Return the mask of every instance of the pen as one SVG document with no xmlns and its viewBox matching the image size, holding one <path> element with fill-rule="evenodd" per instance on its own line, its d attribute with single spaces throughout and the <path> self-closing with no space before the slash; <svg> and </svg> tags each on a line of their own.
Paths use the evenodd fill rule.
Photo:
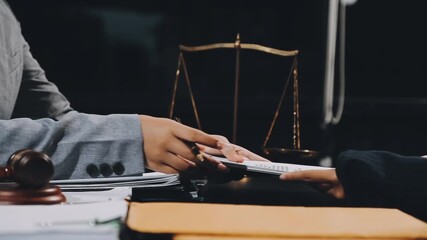
<svg viewBox="0 0 427 240">
<path fill-rule="evenodd" d="M 193 142 L 189 141 L 185 141 L 186 143 L 190 148 L 190 149 L 195 156 L 196 156 L 197 160 L 201 161 L 202 163 L 204 160 L 204 158 L 201 152 L 200 151 L 198 146 Z"/>
<path fill-rule="evenodd" d="M 191 141 L 183 140 L 187 145 L 190 149 L 193 154 L 195 155 L 197 160 L 201 162 L 205 161 L 204 160 L 204 158 L 199 148 L 196 144 L 196 143 Z M 175 121 L 181 123 L 180 119 L 177 117 L 175 117 Z"/>
</svg>

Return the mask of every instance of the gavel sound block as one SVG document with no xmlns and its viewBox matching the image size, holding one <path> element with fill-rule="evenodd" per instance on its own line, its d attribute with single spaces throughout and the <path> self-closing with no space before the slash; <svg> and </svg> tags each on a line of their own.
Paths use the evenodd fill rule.
<svg viewBox="0 0 427 240">
<path fill-rule="evenodd" d="M 27 149 L 23 149 L 14 153 L 9 159 L 6 167 L 0 167 L 0 181 L 7 181 L 0 183 L 0 204 L 55 204 L 65 202 L 65 197 L 57 186 L 48 185 L 49 182 L 53 175 L 53 165 L 49 158 L 46 154 Z"/>
</svg>

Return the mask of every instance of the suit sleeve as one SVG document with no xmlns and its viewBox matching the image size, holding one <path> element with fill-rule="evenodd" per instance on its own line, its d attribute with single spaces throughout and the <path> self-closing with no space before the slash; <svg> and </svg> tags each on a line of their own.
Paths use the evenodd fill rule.
<svg viewBox="0 0 427 240">
<path fill-rule="evenodd" d="M 55 168 L 54 179 L 84 178 L 108 176 L 131 175 L 141 175 L 144 168 L 143 164 L 142 137 L 139 117 L 135 115 L 123 115 L 119 114 L 109 115 L 98 115 L 70 112 L 58 120 L 43 118 L 35 120 L 28 118 L 18 118 L 7 120 L 0 120 L 0 131 L 3 135 L 0 139 L 0 157 L 3 163 L 17 149 L 29 148 L 46 153 L 51 157 Z"/>
<path fill-rule="evenodd" d="M 403 156 L 395 153 L 384 151 L 362 151 L 348 150 L 340 154 L 336 162 L 337 175 L 344 187 L 347 201 L 349 205 L 353 206 L 374 207 L 384 207 L 397 208 L 422 219 L 427 220 L 427 158 L 412 156 Z"/>
</svg>

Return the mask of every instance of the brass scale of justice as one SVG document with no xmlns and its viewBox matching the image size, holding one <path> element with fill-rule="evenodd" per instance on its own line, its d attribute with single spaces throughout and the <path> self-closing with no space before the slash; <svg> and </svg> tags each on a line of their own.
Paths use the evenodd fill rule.
<svg viewBox="0 0 427 240">
<path fill-rule="evenodd" d="M 235 143 L 237 134 L 237 121 L 238 103 L 239 91 L 240 69 L 240 54 L 241 50 L 253 50 L 284 57 L 293 57 L 293 61 L 290 74 L 288 76 L 268 131 L 262 146 L 263 153 L 267 156 L 271 156 L 273 154 L 277 154 L 298 159 L 314 159 L 318 157 L 319 153 L 313 150 L 301 149 L 300 128 L 299 96 L 298 93 L 298 68 L 297 64 L 298 50 L 293 50 L 287 51 L 268 47 L 257 44 L 242 43 L 238 33 L 234 43 L 219 43 L 197 46 L 191 46 L 179 45 L 180 52 L 177 67 L 169 113 L 169 118 L 173 119 L 176 95 L 181 72 L 181 67 L 184 73 L 186 84 L 188 89 L 195 118 L 199 129 L 202 129 L 198 112 L 195 101 L 184 56 L 184 52 L 200 52 L 218 49 L 235 49 L 236 53 L 235 72 L 234 95 L 233 122 L 233 129 L 232 142 Z M 293 135 L 293 148 L 271 147 L 266 147 L 269 141 L 280 112 L 291 77 L 293 75 Z"/>
</svg>

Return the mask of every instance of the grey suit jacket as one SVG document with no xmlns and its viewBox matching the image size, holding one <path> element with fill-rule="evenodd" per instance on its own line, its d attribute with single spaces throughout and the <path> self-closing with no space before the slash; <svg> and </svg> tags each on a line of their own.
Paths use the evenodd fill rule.
<svg viewBox="0 0 427 240">
<path fill-rule="evenodd" d="M 55 85 L 47 80 L 43 70 L 30 53 L 29 47 L 21 33 L 20 25 L 4 0 L 0 0 L 0 165 L 5 165 L 10 155 L 17 150 L 24 148 L 30 148 L 44 152 L 50 156 L 55 166 L 54 179 L 84 178 L 108 176 L 141 174 L 144 168 L 143 164 L 142 137 L 140 122 L 137 115 L 116 114 L 104 116 L 80 113 L 73 110 L 68 101 L 59 91 Z"/>
</svg>

